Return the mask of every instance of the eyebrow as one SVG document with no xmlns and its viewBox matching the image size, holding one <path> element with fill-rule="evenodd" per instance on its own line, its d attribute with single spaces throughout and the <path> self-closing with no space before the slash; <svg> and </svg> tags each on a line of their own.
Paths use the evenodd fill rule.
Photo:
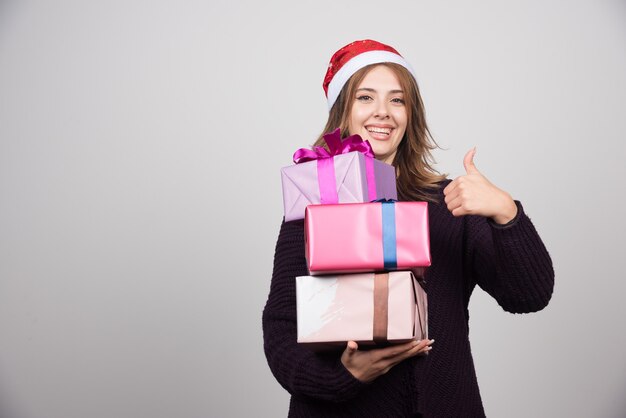
<svg viewBox="0 0 626 418">
<path fill-rule="evenodd" d="M 376 91 L 375 89 L 369 88 L 363 87 L 365 88 L 360 88 L 356 90 L 357 92 L 360 91 L 366 91 L 375 93 Z M 403 93 L 403 90 L 392 90 L 388 92 L 394 94 L 400 93 Z"/>
</svg>

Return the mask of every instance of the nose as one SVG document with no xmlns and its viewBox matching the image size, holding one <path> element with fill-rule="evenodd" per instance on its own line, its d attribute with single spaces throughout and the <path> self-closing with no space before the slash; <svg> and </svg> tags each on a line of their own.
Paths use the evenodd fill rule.
<svg viewBox="0 0 626 418">
<path fill-rule="evenodd" d="M 381 118 L 379 119 L 384 119 L 389 117 L 389 111 L 388 113 L 387 103 L 384 101 L 379 101 L 376 106 L 374 117 Z"/>
</svg>

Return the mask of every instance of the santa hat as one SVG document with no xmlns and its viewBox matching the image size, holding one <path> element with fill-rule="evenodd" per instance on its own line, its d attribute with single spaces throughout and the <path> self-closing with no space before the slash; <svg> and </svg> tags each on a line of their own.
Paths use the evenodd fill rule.
<svg viewBox="0 0 626 418">
<path fill-rule="evenodd" d="M 324 79 L 323 86 L 328 102 L 328 108 L 331 109 L 345 84 L 353 74 L 362 68 L 368 65 L 387 62 L 399 64 L 404 67 L 416 78 L 414 71 L 401 55 L 392 47 L 373 40 L 360 40 L 351 43 L 341 48 L 332 56 Z"/>
</svg>

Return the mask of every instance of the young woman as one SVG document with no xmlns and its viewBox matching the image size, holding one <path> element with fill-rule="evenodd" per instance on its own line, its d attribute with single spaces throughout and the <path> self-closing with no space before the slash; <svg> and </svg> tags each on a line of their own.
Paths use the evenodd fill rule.
<svg viewBox="0 0 626 418">
<path fill-rule="evenodd" d="M 428 298 L 429 333 L 434 340 L 417 341 L 378 349 L 361 350 L 354 341 L 348 342 L 343 352 L 318 354 L 296 344 L 295 276 L 308 275 L 305 258 L 303 220 L 282 223 L 276 248 L 271 289 L 263 315 L 265 351 L 270 368 L 278 381 L 292 395 L 288 416 L 300 417 L 480 417 L 484 415 L 468 338 L 468 302 L 476 284 L 487 292 L 507 311 L 517 313 L 533 312 L 545 308 L 553 293 L 554 275 L 550 257 L 520 202 L 488 181 L 473 164 L 474 150 L 468 151 L 463 162 L 467 173 L 451 181 L 440 175 L 432 167 L 431 151 L 435 146 L 428 131 L 421 99 L 413 70 L 394 48 L 375 41 L 355 41 L 333 54 L 324 82 L 330 113 L 323 134 L 340 127 L 343 137 L 356 134 L 369 141 L 377 158 L 396 167 L 399 200 L 420 200 L 429 202 L 429 214 L 432 263 L 425 275 Z M 315 145 L 322 145 L 321 134 Z"/>
</svg>

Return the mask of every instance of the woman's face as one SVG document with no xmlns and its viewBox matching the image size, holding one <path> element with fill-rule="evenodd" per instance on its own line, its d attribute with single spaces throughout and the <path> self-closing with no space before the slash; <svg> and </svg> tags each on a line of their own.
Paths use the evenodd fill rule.
<svg viewBox="0 0 626 418">
<path fill-rule="evenodd" d="M 370 70 L 357 88 L 355 96 L 352 100 L 352 106 L 349 118 L 348 128 L 351 135 L 358 134 L 365 140 L 369 140 L 377 159 L 389 164 L 393 162 L 397 149 L 405 133 L 407 124 L 407 113 L 404 101 L 404 93 L 396 76 L 392 70 L 385 66 L 379 65 Z"/>
</svg>

